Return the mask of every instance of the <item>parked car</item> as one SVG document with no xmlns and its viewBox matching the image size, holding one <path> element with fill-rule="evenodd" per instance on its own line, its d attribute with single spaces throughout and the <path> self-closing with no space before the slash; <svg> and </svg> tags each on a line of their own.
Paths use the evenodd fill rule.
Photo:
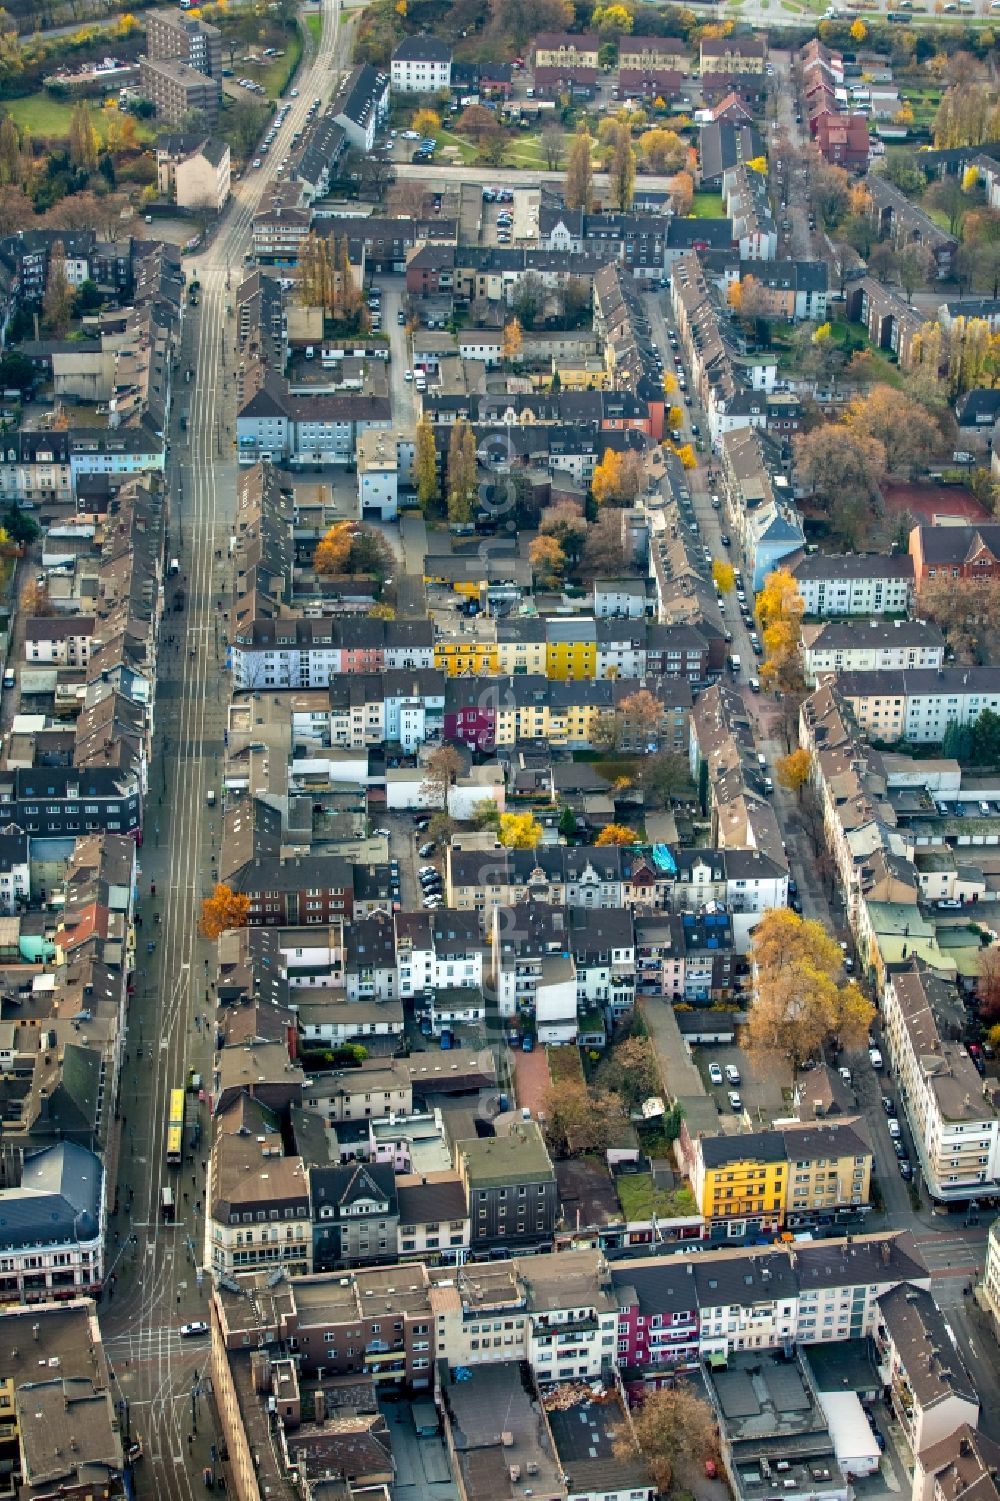
<svg viewBox="0 0 1000 1501">
<path fill-rule="evenodd" d="M 739 1070 L 734 1064 L 727 1064 L 725 1070 L 726 1080 L 728 1084 L 735 1085 L 741 1084 L 741 1075 Z"/>
<path fill-rule="evenodd" d="M 882 1095 L 881 1100 L 882 1106 L 887 1117 L 892 1117 L 896 1115 L 896 1107 L 895 1103 L 891 1097 L 887 1095 Z"/>
<path fill-rule="evenodd" d="M 436 843 L 433 841 L 428 841 L 419 847 L 418 852 L 418 856 L 425 859 L 433 854 L 436 848 Z"/>
<path fill-rule="evenodd" d="M 869 1047 L 869 1057 L 872 1068 L 880 1072 L 884 1066 L 883 1059 L 880 1050 L 876 1047 Z"/>
<path fill-rule="evenodd" d="M 901 1128 L 897 1117 L 889 1117 L 887 1123 L 890 1136 L 893 1140 L 901 1140 Z"/>
<path fill-rule="evenodd" d="M 708 1070 L 710 1080 L 713 1085 L 721 1086 L 723 1082 L 723 1074 L 719 1063 L 711 1062 Z"/>
<path fill-rule="evenodd" d="M 730 1090 L 727 1096 L 729 1105 L 734 1113 L 742 1113 L 743 1109 L 743 1105 L 740 1094 L 736 1091 Z"/>
</svg>

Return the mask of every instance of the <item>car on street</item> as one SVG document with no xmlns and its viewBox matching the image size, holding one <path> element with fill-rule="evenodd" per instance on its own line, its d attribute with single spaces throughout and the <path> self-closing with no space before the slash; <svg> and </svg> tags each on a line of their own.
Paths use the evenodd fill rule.
<svg viewBox="0 0 1000 1501">
<path fill-rule="evenodd" d="M 731 538 L 729 534 L 721 533 L 720 539 L 723 546 L 727 549 L 731 547 Z"/>
<path fill-rule="evenodd" d="M 887 1124 L 890 1136 L 893 1140 L 897 1140 L 901 1139 L 901 1128 L 897 1117 L 891 1117 L 887 1119 Z"/>
<path fill-rule="evenodd" d="M 406 370 L 404 374 L 404 382 L 412 382 L 414 378 L 414 372 L 411 370 Z"/>
<path fill-rule="evenodd" d="M 709 1064 L 709 1077 L 712 1084 L 721 1086 L 723 1082 L 723 1075 L 721 1067 L 718 1063 L 713 1062 Z"/>
<path fill-rule="evenodd" d="M 896 1115 L 896 1107 L 895 1103 L 891 1097 L 887 1095 L 882 1095 L 881 1098 L 882 1107 L 887 1117 L 891 1117 Z"/>
<path fill-rule="evenodd" d="M 876 1047 L 870 1047 L 868 1051 L 871 1065 L 874 1070 L 879 1071 L 884 1068 L 883 1059 L 880 1050 Z"/>
<path fill-rule="evenodd" d="M 182 1338 L 198 1337 L 207 1335 L 209 1331 L 209 1326 L 207 1322 L 201 1321 L 193 1321 L 182 1325 L 179 1332 Z"/>
<path fill-rule="evenodd" d="M 437 874 L 437 867 L 431 864 L 424 864 L 419 867 L 418 872 L 420 874 Z"/>
<path fill-rule="evenodd" d="M 850 1085 L 852 1082 L 852 1077 L 851 1070 L 845 1066 L 840 1066 L 838 1069 L 838 1074 L 844 1082 Z"/>
<path fill-rule="evenodd" d="M 434 853 L 436 846 L 435 841 L 428 841 L 419 847 L 418 852 L 419 857 L 425 859 Z"/>
<path fill-rule="evenodd" d="M 421 905 L 426 910 L 434 910 L 441 907 L 443 898 L 439 895 L 430 895 L 423 898 Z"/>
<path fill-rule="evenodd" d="M 907 1157 L 898 1158 L 898 1167 L 901 1178 L 905 1181 L 911 1181 L 913 1177 L 913 1172 L 912 1165 Z"/>
<path fill-rule="evenodd" d="M 906 1149 L 900 1138 L 894 1138 L 892 1143 L 896 1158 L 900 1161 L 907 1157 Z"/>
</svg>

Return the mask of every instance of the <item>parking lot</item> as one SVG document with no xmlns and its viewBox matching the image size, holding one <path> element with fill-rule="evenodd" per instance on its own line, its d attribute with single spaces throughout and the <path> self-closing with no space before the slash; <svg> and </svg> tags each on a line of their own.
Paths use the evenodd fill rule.
<svg viewBox="0 0 1000 1501">
<path fill-rule="evenodd" d="M 792 1080 L 791 1069 L 787 1060 L 770 1055 L 764 1058 L 752 1057 L 738 1046 L 713 1045 L 696 1049 L 695 1059 L 709 1095 L 713 1098 L 721 1114 L 734 1114 L 728 1102 L 729 1091 L 736 1090 L 754 1125 L 768 1127 L 774 1119 L 789 1115 Z M 710 1064 L 718 1064 L 723 1076 L 722 1084 L 712 1084 L 709 1075 Z M 740 1076 L 739 1084 L 726 1082 L 726 1065 L 736 1068 Z"/>
</svg>

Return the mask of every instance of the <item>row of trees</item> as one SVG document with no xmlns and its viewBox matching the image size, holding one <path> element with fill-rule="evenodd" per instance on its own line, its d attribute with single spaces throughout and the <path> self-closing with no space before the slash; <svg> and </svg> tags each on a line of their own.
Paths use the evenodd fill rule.
<svg viewBox="0 0 1000 1501">
<path fill-rule="evenodd" d="M 351 272 L 347 234 L 338 242 L 334 236 L 319 235 L 313 229 L 302 243 L 299 254 L 297 295 L 301 306 L 321 308 L 327 318 L 356 325 L 368 322 L 364 300 Z"/>
</svg>

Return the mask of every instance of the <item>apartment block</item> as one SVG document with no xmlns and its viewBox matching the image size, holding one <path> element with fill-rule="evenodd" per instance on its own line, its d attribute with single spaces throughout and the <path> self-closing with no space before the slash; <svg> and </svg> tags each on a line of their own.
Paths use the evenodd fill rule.
<svg viewBox="0 0 1000 1501">
<path fill-rule="evenodd" d="M 191 115 L 199 116 L 205 127 L 211 129 L 217 121 L 220 104 L 220 85 L 208 74 L 180 59 L 144 57 L 140 65 L 140 86 L 142 93 L 154 106 L 157 117 L 179 126 Z"/>
<path fill-rule="evenodd" d="M 959 1202 L 994 1194 L 1000 1177 L 1000 1117 L 963 1043 L 953 1040 L 965 1034 L 965 1007 L 955 985 L 934 974 L 918 959 L 913 957 L 889 970 L 884 988 L 882 1009 L 883 1033 L 891 1062 L 898 1075 L 901 1099 L 909 1120 L 914 1146 L 928 1191 L 934 1200 Z"/>
<path fill-rule="evenodd" d="M 218 28 L 198 18 L 191 17 L 178 10 L 150 10 L 145 17 L 148 55 L 150 59 L 179 61 L 213 79 L 222 79 L 222 35 Z"/>
</svg>

